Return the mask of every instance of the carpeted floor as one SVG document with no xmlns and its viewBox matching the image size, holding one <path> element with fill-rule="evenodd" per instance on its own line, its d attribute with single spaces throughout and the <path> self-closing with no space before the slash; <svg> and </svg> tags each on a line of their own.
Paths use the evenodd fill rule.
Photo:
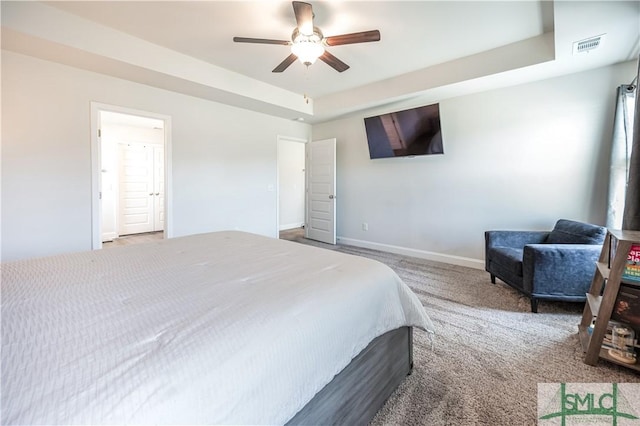
<svg viewBox="0 0 640 426">
<path fill-rule="evenodd" d="M 372 421 L 373 425 L 531 425 L 537 424 L 537 383 L 583 383 L 640 382 L 640 376 L 631 370 L 602 361 L 595 367 L 584 364 L 577 332 L 583 304 L 540 302 L 538 314 L 530 313 L 530 300 L 499 281 L 496 285 L 491 284 L 488 273 L 484 271 L 355 247 L 338 245 L 333 246 L 304 239 L 299 232 L 290 231 L 281 233 L 281 238 L 375 259 L 390 266 L 418 296 L 436 326 L 435 350 L 431 351 L 426 334 L 418 329 L 414 333 L 414 372 L 405 380 Z M 634 395 L 629 402 L 640 409 L 640 395 Z"/>
</svg>

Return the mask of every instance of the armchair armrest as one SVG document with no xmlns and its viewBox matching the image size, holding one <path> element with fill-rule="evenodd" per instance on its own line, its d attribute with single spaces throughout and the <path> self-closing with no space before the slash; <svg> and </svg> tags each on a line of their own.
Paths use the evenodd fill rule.
<svg viewBox="0 0 640 426">
<path fill-rule="evenodd" d="M 582 244 L 533 244 L 524 246 L 523 257 L 523 286 L 525 291 L 533 295 L 550 295 L 583 298 L 588 290 L 595 270 L 595 263 L 599 257 L 602 245 Z"/>
<path fill-rule="evenodd" d="M 494 247 L 507 247 L 521 249 L 528 244 L 534 244 L 543 243 L 546 239 L 550 232 L 542 231 L 526 231 L 504 230 L 492 230 L 490 231 L 485 231 L 485 269 L 489 271 L 490 254 L 490 249 Z"/>
<path fill-rule="evenodd" d="M 486 247 L 494 247 L 498 246 L 505 247 L 518 248 L 522 249 L 526 244 L 540 244 L 544 242 L 549 234 L 547 231 L 515 231 L 496 230 L 485 232 Z"/>
</svg>

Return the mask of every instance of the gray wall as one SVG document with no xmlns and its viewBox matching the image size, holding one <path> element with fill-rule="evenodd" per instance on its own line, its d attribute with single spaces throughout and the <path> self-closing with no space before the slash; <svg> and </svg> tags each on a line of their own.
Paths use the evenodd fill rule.
<svg viewBox="0 0 640 426">
<path fill-rule="evenodd" d="M 623 64 L 499 90 L 440 100 L 445 155 L 399 159 L 369 160 L 362 118 L 366 116 L 434 102 L 415 99 L 409 104 L 367 111 L 358 116 L 313 126 L 313 139 L 338 138 L 337 216 L 338 235 L 343 242 L 478 267 L 482 267 L 484 229 L 548 229 L 560 217 L 604 223 L 609 150 L 616 85 L 630 82 L 635 74 L 635 61 Z M 175 236 L 224 229 L 240 229 L 272 236 L 277 235 L 276 192 L 267 189 L 277 184 L 277 135 L 308 139 L 309 126 L 3 51 L 2 62 L 2 261 L 91 249 L 90 101 L 95 101 L 172 116 L 173 154 L 173 223 Z M 368 223 L 369 231 L 362 231 L 362 222 Z"/>
<path fill-rule="evenodd" d="M 173 210 L 173 235 L 177 236 L 224 229 L 239 229 L 271 236 L 277 236 L 276 199 L 277 171 L 277 135 L 308 139 L 310 132 L 309 125 L 252 112 L 8 52 L 2 51 L 2 261 L 91 249 L 91 194 L 90 109 L 91 101 L 172 116 Z"/>
<path fill-rule="evenodd" d="M 445 154 L 438 156 L 369 160 L 363 117 L 421 105 L 419 98 L 399 107 L 368 111 L 357 117 L 338 120 L 313 126 L 313 140 L 337 137 L 338 178 L 337 232 L 341 242 L 483 268 L 484 248 L 484 231 L 490 229 L 550 229 L 559 217 L 603 224 L 605 219 L 609 153 L 616 89 L 619 84 L 630 82 L 635 74 L 635 61 L 528 84 L 439 101 Z M 363 231 L 362 222 L 368 223 L 368 231 Z"/>
</svg>

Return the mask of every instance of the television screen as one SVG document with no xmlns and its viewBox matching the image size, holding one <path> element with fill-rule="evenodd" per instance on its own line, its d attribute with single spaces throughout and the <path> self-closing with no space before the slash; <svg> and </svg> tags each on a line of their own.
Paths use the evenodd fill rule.
<svg viewBox="0 0 640 426">
<path fill-rule="evenodd" d="M 438 154 L 444 154 L 441 132 L 439 109 L 439 103 L 426 106 L 370 117 L 364 119 L 369 151 L 371 159 L 381 158 Z"/>
</svg>

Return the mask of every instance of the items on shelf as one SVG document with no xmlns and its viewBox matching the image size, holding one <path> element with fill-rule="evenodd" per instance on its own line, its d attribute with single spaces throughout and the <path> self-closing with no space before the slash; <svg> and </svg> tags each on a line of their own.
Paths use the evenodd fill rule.
<svg viewBox="0 0 640 426">
<path fill-rule="evenodd" d="M 628 364 L 636 364 L 636 355 L 634 346 L 635 344 L 635 333 L 632 328 L 625 324 L 619 324 L 612 327 L 611 340 L 612 348 L 608 349 L 609 355 L 618 360 Z"/>
<path fill-rule="evenodd" d="M 601 344 L 602 348 L 606 349 L 610 349 L 615 348 L 612 341 L 612 336 L 614 327 L 629 327 L 629 325 L 624 323 L 619 322 L 611 319 L 608 323 L 606 331 Z M 636 354 L 640 354 L 640 343 L 638 338 L 635 337 L 640 337 L 640 333 L 631 327 L 634 332 L 635 336 L 631 339 L 629 343 L 633 347 Z M 587 330 L 589 334 L 592 336 L 596 321 L 596 317 L 594 317 L 590 325 Z"/>
<path fill-rule="evenodd" d="M 611 315 L 611 319 L 631 325 L 634 329 L 640 329 L 640 286 L 624 284 L 623 282 L 620 286 Z"/>
<path fill-rule="evenodd" d="M 608 230 L 595 270 L 579 327 L 579 336 L 585 354 L 584 362 L 595 366 L 600 358 L 640 371 L 640 363 L 636 363 L 640 355 L 640 346 L 638 342 L 640 335 L 640 231 Z"/>
<path fill-rule="evenodd" d="M 640 284 L 640 244 L 633 244 L 630 250 L 627 258 L 627 262 L 623 271 L 622 276 L 622 281 L 628 281 Z"/>
</svg>

